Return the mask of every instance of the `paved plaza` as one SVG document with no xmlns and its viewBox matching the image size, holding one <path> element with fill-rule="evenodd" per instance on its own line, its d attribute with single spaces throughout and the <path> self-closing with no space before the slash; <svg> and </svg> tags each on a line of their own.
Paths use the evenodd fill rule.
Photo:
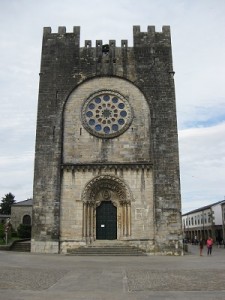
<svg viewBox="0 0 225 300">
<path fill-rule="evenodd" d="M 30 299 L 35 300 L 77 300 L 115 300 L 119 299 L 123 300 L 144 299 L 175 299 L 184 300 L 189 299 L 202 300 L 225 299 L 225 249 L 214 246 L 212 256 L 206 256 L 206 247 L 204 250 L 204 256 L 199 256 L 198 246 L 189 246 L 190 254 L 181 257 L 163 256 L 143 256 L 139 257 L 113 256 L 72 256 L 24 253 L 0 251 L 0 300 L 26 300 Z"/>
</svg>

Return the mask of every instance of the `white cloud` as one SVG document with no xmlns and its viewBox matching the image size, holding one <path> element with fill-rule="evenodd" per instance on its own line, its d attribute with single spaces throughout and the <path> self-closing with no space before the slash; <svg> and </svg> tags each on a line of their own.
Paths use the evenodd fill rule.
<svg viewBox="0 0 225 300">
<path fill-rule="evenodd" d="M 225 122 L 212 127 L 204 128 L 193 128 L 179 131 L 180 158 L 182 190 L 183 210 L 187 210 L 196 208 L 196 201 L 200 202 L 204 205 L 221 200 L 223 200 L 225 194 L 224 187 L 225 154 Z"/>
</svg>

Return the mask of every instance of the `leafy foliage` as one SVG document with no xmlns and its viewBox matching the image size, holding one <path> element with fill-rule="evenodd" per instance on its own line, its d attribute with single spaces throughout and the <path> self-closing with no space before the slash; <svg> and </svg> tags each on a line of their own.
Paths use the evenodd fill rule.
<svg viewBox="0 0 225 300">
<path fill-rule="evenodd" d="M 16 202 L 14 198 L 16 197 L 11 193 L 9 193 L 5 195 L 6 196 L 2 198 L 2 202 L 0 204 L 0 212 L 1 214 L 10 215 L 11 213 L 11 208 L 12 204 L 14 204 Z"/>
<path fill-rule="evenodd" d="M 0 240 L 4 240 L 3 239 L 5 235 L 4 224 L 2 223 L 0 223 Z"/>
<path fill-rule="evenodd" d="M 30 238 L 31 236 L 31 225 L 20 224 L 17 229 L 17 233 L 19 238 Z"/>
</svg>

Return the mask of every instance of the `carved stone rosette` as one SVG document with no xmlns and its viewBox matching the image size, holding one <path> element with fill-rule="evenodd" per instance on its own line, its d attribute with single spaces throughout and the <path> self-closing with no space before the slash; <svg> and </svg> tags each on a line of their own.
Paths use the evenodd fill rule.
<svg viewBox="0 0 225 300">
<path fill-rule="evenodd" d="M 133 117 L 132 109 L 127 99 L 122 95 L 116 91 L 108 90 L 101 90 L 91 95 L 84 101 L 81 112 L 81 116 L 83 125 L 89 133 L 95 136 L 102 138 L 113 138 L 120 135 L 128 129 L 132 121 Z"/>
</svg>

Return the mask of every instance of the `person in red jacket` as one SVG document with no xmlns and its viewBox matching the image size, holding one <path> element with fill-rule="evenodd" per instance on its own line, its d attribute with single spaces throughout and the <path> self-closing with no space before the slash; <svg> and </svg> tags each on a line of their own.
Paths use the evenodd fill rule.
<svg viewBox="0 0 225 300">
<path fill-rule="evenodd" d="M 212 250 L 213 240 L 210 236 L 207 240 L 206 244 L 207 246 L 207 255 L 211 255 L 212 254 Z"/>
</svg>

